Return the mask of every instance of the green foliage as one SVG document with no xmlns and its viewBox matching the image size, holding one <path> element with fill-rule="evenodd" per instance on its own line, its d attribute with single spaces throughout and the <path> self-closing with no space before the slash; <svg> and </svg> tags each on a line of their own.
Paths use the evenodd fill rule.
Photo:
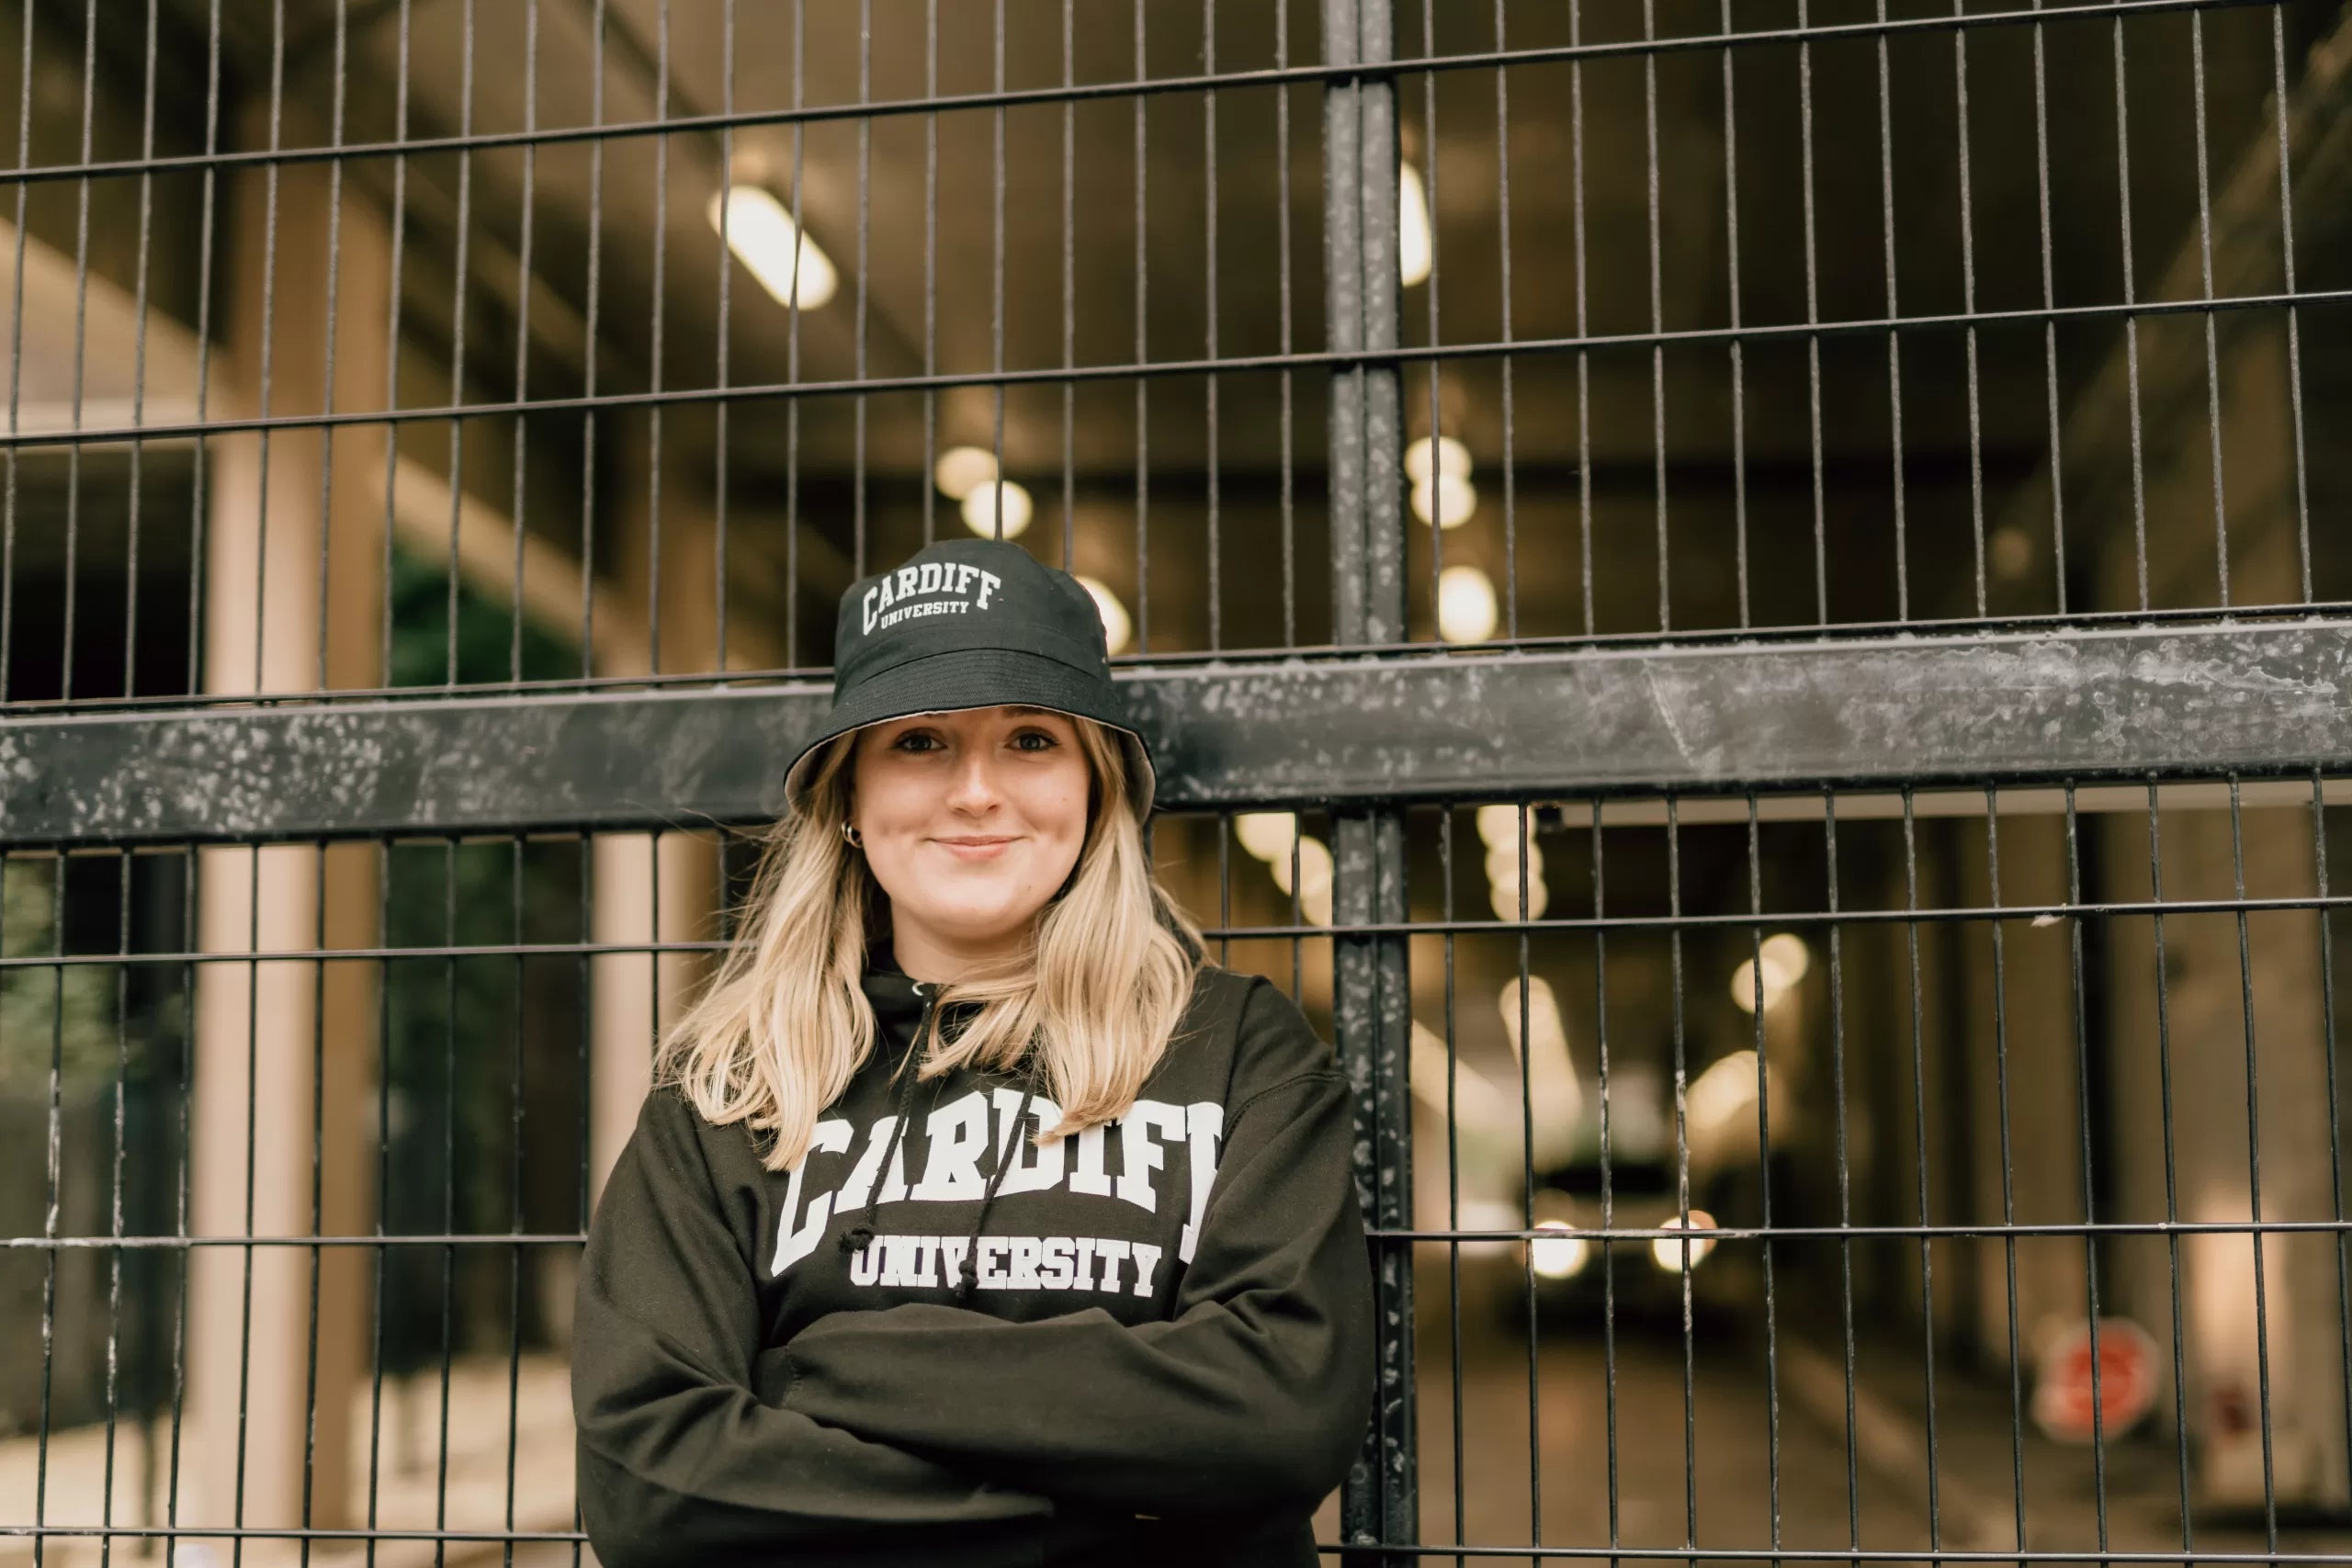
<svg viewBox="0 0 2352 1568">
<path fill-rule="evenodd" d="M 112 964 L 14 965 L 0 970 L 0 1098 L 46 1097 L 52 1063 L 60 1067 L 65 1090 L 110 1080 L 119 1061 L 116 997 L 119 966 Z M 0 954 L 12 959 L 53 956 L 58 953 L 57 884 L 61 863 L 55 859 L 13 859 L 0 868 Z M 124 1046 L 134 1064 L 140 1053 L 135 1031 Z"/>
</svg>

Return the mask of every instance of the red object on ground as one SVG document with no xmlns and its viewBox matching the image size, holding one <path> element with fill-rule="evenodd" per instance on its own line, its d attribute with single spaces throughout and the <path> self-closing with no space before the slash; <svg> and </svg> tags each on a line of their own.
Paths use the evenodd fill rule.
<svg viewBox="0 0 2352 1568">
<path fill-rule="evenodd" d="M 2041 1356 L 2031 1410 L 2038 1426 L 2052 1438 L 2078 1442 L 2118 1438 L 2145 1416 L 2154 1405 L 2163 1381 L 2157 1344 L 2138 1324 L 2120 1318 L 2101 1318 L 2098 1324 L 2096 1404 L 2094 1394 L 2092 1331 L 2088 1319 L 2073 1325 L 2049 1343 Z"/>
</svg>

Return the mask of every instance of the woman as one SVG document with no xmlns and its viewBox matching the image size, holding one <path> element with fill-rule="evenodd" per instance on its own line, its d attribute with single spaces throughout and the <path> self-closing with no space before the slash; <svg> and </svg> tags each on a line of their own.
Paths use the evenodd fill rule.
<svg viewBox="0 0 2352 1568">
<path fill-rule="evenodd" d="M 834 703 L 823 735 L 796 759 L 737 942 L 702 1000 L 662 1044 L 653 1090 L 604 1191 L 583 1257 L 571 1347 L 582 1516 L 607 1568 L 655 1563 L 1315 1563 L 1309 1517 L 1357 1451 L 1374 1389 L 1370 1279 L 1351 1168 L 1348 1085 L 1295 1005 L 1270 984 L 1204 963 L 1198 933 L 1157 886 L 1140 839 L 1155 776 L 1110 680 L 1102 626 L 1083 586 L 1001 541 L 940 543 L 844 594 L 837 626 Z"/>
</svg>

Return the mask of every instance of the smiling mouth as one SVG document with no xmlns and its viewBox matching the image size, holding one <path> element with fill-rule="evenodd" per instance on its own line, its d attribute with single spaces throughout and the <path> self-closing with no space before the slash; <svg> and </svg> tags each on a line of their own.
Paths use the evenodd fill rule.
<svg viewBox="0 0 2352 1568">
<path fill-rule="evenodd" d="M 1012 837 L 974 837 L 970 838 L 943 838 L 933 840 L 952 848 L 978 849 L 997 847 L 1017 841 Z"/>
</svg>

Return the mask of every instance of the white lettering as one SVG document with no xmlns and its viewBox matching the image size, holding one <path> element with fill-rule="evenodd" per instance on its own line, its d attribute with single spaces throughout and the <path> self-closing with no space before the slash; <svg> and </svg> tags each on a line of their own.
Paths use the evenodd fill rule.
<svg viewBox="0 0 2352 1568">
<path fill-rule="evenodd" d="M 1187 1223 L 1181 1233 L 1178 1252 L 1179 1261 L 1188 1262 L 1193 1258 L 1214 1183 L 1223 1127 L 1223 1107 L 1213 1101 L 1200 1101 L 1185 1106 L 1191 1205 Z"/>
<path fill-rule="evenodd" d="M 1148 1298 L 1153 1292 L 1153 1282 L 1159 1264 L 1163 1255 L 1163 1249 L 1157 1246 L 1136 1241 L 1132 1247 L 1132 1253 L 1136 1271 L 1136 1277 L 1133 1294 Z"/>
<path fill-rule="evenodd" d="M 903 567 L 896 572 L 896 598 L 901 601 L 917 593 L 918 570 L 910 567 Z"/>
<path fill-rule="evenodd" d="M 1037 1272 L 1040 1245 L 1036 1236 L 1010 1236 L 1009 1288 L 1035 1291 L 1042 1288 Z"/>
<path fill-rule="evenodd" d="M 818 1153 L 838 1154 L 848 1150 L 853 1136 L 851 1123 L 841 1119 L 818 1122 L 804 1157 L 791 1168 L 779 1222 L 777 1245 L 770 1273 L 776 1276 L 813 1251 L 828 1224 L 835 1197 L 830 1193 L 817 1195 L 810 1202 L 807 1219 L 796 1228 L 794 1222 L 798 1210 L 808 1157 Z"/>
<path fill-rule="evenodd" d="M 875 630 L 876 616 L 882 605 L 876 604 L 881 590 L 876 586 L 869 586 L 863 597 L 863 632 L 869 635 Z"/>
<path fill-rule="evenodd" d="M 1096 1196 L 1110 1196 L 1112 1189 L 1105 1164 L 1106 1144 L 1106 1125 L 1098 1123 L 1084 1129 L 1076 1135 L 1076 1159 L 1068 1181 L 1071 1190 Z"/>
<path fill-rule="evenodd" d="M 1166 1151 L 1155 1132 L 1175 1142 L 1184 1138 L 1187 1117 L 1183 1107 L 1138 1098 L 1121 1120 L 1124 1169 L 1117 1185 L 1117 1196 L 1148 1213 L 1157 1211 L 1157 1198 L 1150 1174 L 1163 1167 Z"/>
<path fill-rule="evenodd" d="M 1026 1122 L 1015 1123 L 1022 1096 L 1010 1088 L 999 1087 L 992 1091 L 998 1126 L 997 1156 L 1000 1164 L 1010 1158 L 1013 1162 L 1000 1183 L 999 1196 L 1055 1190 L 1062 1183 L 1067 1159 L 1067 1140 L 1038 1147 L 1031 1139 Z M 1061 1121 L 1060 1108 L 1043 1097 L 1031 1098 L 1032 1115 L 1040 1134 L 1053 1130 Z"/>
<path fill-rule="evenodd" d="M 1122 1239 L 1103 1237 L 1095 1239 L 1095 1252 L 1103 1264 L 1096 1289 L 1114 1292 L 1120 1289 L 1118 1264 L 1129 1257 L 1129 1243 Z"/>
<path fill-rule="evenodd" d="M 936 561 L 923 563 L 918 570 L 918 592 L 926 594 L 939 592 L 942 587 L 942 564 Z"/>
<path fill-rule="evenodd" d="M 1066 1291 L 1072 1289 L 1077 1282 L 1073 1261 L 1073 1239 L 1066 1236 L 1048 1236 L 1042 1239 L 1038 1273 L 1039 1283 L 1045 1290 Z"/>
<path fill-rule="evenodd" d="M 996 574 L 979 570 L 978 573 L 982 584 L 977 602 L 978 608 L 988 609 L 991 593 L 1001 586 L 1001 580 Z"/>
<path fill-rule="evenodd" d="M 876 1236 L 862 1249 L 854 1250 L 851 1255 L 850 1276 L 852 1284 L 861 1286 L 874 1286 L 878 1280 L 886 1238 Z"/>
<path fill-rule="evenodd" d="M 941 1201 L 977 1200 L 986 1191 L 977 1161 L 988 1139 L 989 1100 L 982 1091 L 976 1090 L 931 1113 L 925 1125 L 929 1150 L 922 1179 L 911 1194 L 916 1201 Z"/>
<path fill-rule="evenodd" d="M 867 1128 L 865 1146 L 840 1189 L 836 1201 L 837 1211 L 843 1213 L 865 1206 L 874 1187 L 884 1150 L 890 1141 L 890 1133 L 899 1118 L 885 1114 Z M 905 1197 L 903 1172 L 904 1151 L 902 1146 L 893 1160 L 892 1180 L 886 1181 L 880 1201 L 898 1201 Z"/>
</svg>

